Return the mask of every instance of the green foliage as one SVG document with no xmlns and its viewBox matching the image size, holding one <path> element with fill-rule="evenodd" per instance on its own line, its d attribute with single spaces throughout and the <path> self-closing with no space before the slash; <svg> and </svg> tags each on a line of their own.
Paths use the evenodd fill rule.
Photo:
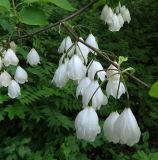
<svg viewBox="0 0 158 160">
<path fill-rule="evenodd" d="M 21 86 L 21 91 L 22 95 L 17 99 L 13 100 L 8 98 L 6 88 L 0 88 L 0 137 L 1 141 L 0 146 L 0 159 L 5 160 L 76 160 L 80 159 L 85 160 L 101 160 L 105 159 L 110 160 L 158 160 L 158 137 L 157 133 L 158 123 L 158 104 L 156 99 L 150 97 L 147 90 L 125 76 L 129 93 L 131 107 L 138 122 L 142 132 L 141 140 L 138 144 L 131 148 L 124 145 L 108 143 L 101 133 L 94 142 L 90 143 L 78 140 L 76 137 L 74 123 L 75 117 L 82 108 L 81 99 L 76 100 L 75 91 L 76 85 L 71 81 L 62 89 L 54 87 L 51 81 L 58 64 L 60 56 L 57 51 L 62 39 L 69 34 L 63 29 L 56 27 L 33 37 L 15 41 L 18 46 L 17 50 L 17 54 L 20 60 L 20 65 L 25 68 L 29 76 L 28 83 Z M 158 49 L 157 42 L 158 35 L 157 30 L 158 21 L 156 21 L 158 4 L 156 0 L 135 0 L 131 2 L 127 1 L 121 2 L 129 8 L 132 17 L 132 21 L 123 27 L 120 32 L 113 33 L 108 31 L 106 27 L 99 18 L 101 10 L 104 5 L 104 1 L 100 0 L 94 6 L 94 10 L 89 11 L 75 18 L 71 23 L 77 33 L 85 39 L 91 31 L 96 36 L 101 49 L 111 51 L 109 56 L 114 58 L 113 51 L 119 59 L 122 67 L 131 71 L 131 67 L 135 68 L 135 75 L 147 83 L 152 84 L 157 80 L 157 63 L 158 59 L 157 50 Z M 66 0 L 51 1 L 37 0 L 31 0 L 19 1 L 14 2 L 28 2 L 20 4 L 17 8 L 17 14 L 26 8 L 35 8 L 35 11 L 32 10 L 25 18 L 31 24 L 39 23 L 38 18 L 32 15 L 37 9 L 44 10 L 48 21 L 54 22 L 66 16 L 68 13 L 58 7 L 73 11 Z M 29 26 L 23 24 L 16 20 L 20 17 L 13 16 L 13 7 L 0 11 L 0 31 L 2 40 L 12 34 L 16 34 L 16 23 L 19 23 L 19 30 L 21 34 L 35 31 L 39 28 L 33 25 Z M 116 102 L 111 97 L 107 106 L 102 106 L 98 113 L 101 127 L 103 126 L 103 122 L 110 112 L 117 109 L 120 113 L 127 104 L 126 95 Z M 32 67 L 26 64 L 26 55 L 32 47 L 35 47 L 41 58 L 41 64 L 35 67 Z M 90 3 L 86 0 L 81 1 L 79 0 L 75 1 L 71 0 L 72 4 L 78 8 L 85 3 Z M 97 57 L 106 69 L 110 64 L 106 62 L 98 56 Z M 15 68 L 11 67 L 10 70 L 13 74 Z M 31 13 L 32 19 L 27 18 Z M 154 96 L 157 92 L 154 88 Z M 105 91 L 106 86 L 102 87 Z M 125 60 L 128 56 L 128 61 Z M 56 2 L 57 7 L 54 5 Z"/>
<path fill-rule="evenodd" d="M 149 95 L 152 97 L 158 98 L 158 81 L 154 83 L 151 88 L 149 92 Z"/>
</svg>

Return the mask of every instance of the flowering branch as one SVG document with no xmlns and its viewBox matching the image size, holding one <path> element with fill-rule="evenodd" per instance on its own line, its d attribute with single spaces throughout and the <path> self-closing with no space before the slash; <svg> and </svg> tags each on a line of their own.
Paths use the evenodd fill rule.
<svg viewBox="0 0 158 160">
<path fill-rule="evenodd" d="M 103 52 L 101 50 L 97 49 L 90 45 L 86 43 L 78 37 L 74 31 L 73 32 L 73 28 L 72 30 L 68 25 L 63 22 L 61 22 L 64 28 L 78 41 L 85 45 L 91 49 L 95 52 L 97 53 L 104 58 L 110 63 L 116 67 L 117 68 L 119 68 L 119 66 L 110 59 L 110 58 L 103 54 Z M 150 88 L 150 87 L 149 85 L 138 78 L 126 71 L 125 74 L 131 78 L 132 79 L 139 83 L 148 88 Z"/>
</svg>

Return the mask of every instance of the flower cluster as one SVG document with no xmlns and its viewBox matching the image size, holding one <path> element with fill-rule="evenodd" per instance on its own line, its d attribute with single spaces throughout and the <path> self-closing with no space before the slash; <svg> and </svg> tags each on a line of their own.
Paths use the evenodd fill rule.
<svg viewBox="0 0 158 160">
<path fill-rule="evenodd" d="M 121 6 L 120 2 L 117 7 L 114 9 L 111 8 L 107 5 L 105 5 L 101 13 L 101 20 L 103 20 L 105 24 L 107 24 L 109 26 L 109 30 L 113 32 L 115 31 L 119 31 L 122 26 L 123 28 L 124 22 L 128 22 L 128 24 L 131 20 L 130 13 L 128 9 L 124 6 Z"/>
<path fill-rule="evenodd" d="M 109 68 L 105 71 L 103 67 L 99 61 L 93 58 L 91 60 L 88 56 L 90 53 L 96 57 L 96 53 L 79 41 L 74 43 L 72 41 L 70 37 L 66 37 L 62 42 L 58 50 L 59 53 L 63 53 L 59 61 L 59 65 L 54 75 L 52 82 L 54 85 L 60 88 L 65 86 L 69 79 L 74 80 L 77 85 L 76 92 L 76 97 L 82 96 L 82 100 L 83 110 L 79 112 L 75 120 L 75 126 L 76 130 L 77 138 L 89 141 L 94 141 L 96 137 L 101 131 L 99 124 L 99 120 L 96 111 L 100 109 L 102 105 L 107 105 L 109 96 L 119 99 L 126 91 L 124 84 L 121 80 L 121 75 L 119 71 L 119 66 L 117 62 L 115 62 L 109 66 Z M 138 131 L 139 128 L 135 119 L 130 109 L 128 107 L 119 117 L 119 114 L 114 113 L 114 118 L 109 118 L 105 121 L 104 128 L 104 132 L 107 139 L 112 142 L 117 143 L 126 144 L 130 146 L 138 142 L 140 135 L 140 130 Z M 97 49 L 99 48 L 95 38 L 91 33 L 85 42 L 90 45 Z M 100 86 L 107 81 L 106 89 L 106 93 L 105 95 Z M 113 131 L 113 127 L 118 131 L 116 135 L 113 134 L 117 131 Z M 110 139 L 107 135 L 111 135 Z M 84 41 L 82 37 L 79 38 Z M 123 123 L 125 119 L 126 123 Z M 116 126 L 114 127 L 114 121 Z M 117 68 L 114 66 L 118 66 Z"/>
<path fill-rule="evenodd" d="M 138 143 L 141 134 L 140 129 L 134 116 L 130 108 L 125 108 L 123 112 L 119 115 L 117 111 L 116 112 L 112 112 L 105 121 L 104 124 L 103 128 L 104 134 L 106 138 L 109 142 L 125 144 L 129 146 L 133 146 L 134 144 Z"/>
<path fill-rule="evenodd" d="M 0 77 L 0 87 L 8 87 L 8 96 L 13 99 L 19 96 L 21 93 L 20 85 L 18 84 L 23 84 L 28 81 L 28 75 L 26 71 L 19 65 L 19 59 L 16 54 L 16 44 L 13 42 L 10 43 L 10 48 L 9 48 L 6 50 L 2 48 L 1 50 L 2 56 L 0 56 L 0 72 L 1 70 Z M 31 65 L 38 65 L 36 64 L 40 63 L 40 58 L 36 50 L 33 47 L 27 56 L 27 63 L 29 63 Z M 14 74 L 14 78 L 12 80 L 12 76 L 8 73 L 7 68 L 7 67 L 11 65 L 16 66 L 17 66 Z"/>
</svg>

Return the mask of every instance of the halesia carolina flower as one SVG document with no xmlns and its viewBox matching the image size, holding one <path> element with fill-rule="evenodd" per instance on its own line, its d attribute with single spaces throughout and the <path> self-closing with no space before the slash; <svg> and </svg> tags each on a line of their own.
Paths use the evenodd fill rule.
<svg viewBox="0 0 158 160">
<path fill-rule="evenodd" d="M 4 55 L 3 62 L 5 66 L 14 65 L 16 66 L 19 62 L 19 60 L 16 55 L 14 51 L 12 49 L 8 49 L 5 53 Z"/>
<path fill-rule="evenodd" d="M 70 46 L 71 48 L 73 44 L 70 37 L 69 36 L 65 38 L 64 38 L 60 45 L 60 47 L 58 49 L 58 53 L 66 53 L 70 48 Z"/>
<path fill-rule="evenodd" d="M 3 65 L 3 63 L 1 57 L 0 58 L 0 71 L 2 69 Z"/>
<path fill-rule="evenodd" d="M 78 139 L 82 139 L 88 141 L 94 141 L 97 135 L 98 134 L 99 134 L 101 130 L 99 125 L 97 113 L 95 111 L 92 107 L 87 107 L 85 108 L 81 111 L 80 111 L 75 120 L 75 125 L 77 137 Z"/>
<path fill-rule="evenodd" d="M 90 65 L 90 66 L 88 70 L 88 77 L 90 77 L 90 79 L 94 80 L 94 78 L 97 72 L 97 77 L 102 81 L 106 80 L 105 79 L 106 73 L 103 68 L 101 64 L 97 61 L 93 60 L 92 64 L 91 62 Z"/>
<path fill-rule="evenodd" d="M 118 70 L 115 66 L 111 64 L 108 68 L 106 73 L 107 75 L 108 80 L 120 80 L 120 75 Z M 118 65 L 116 61 L 113 63 L 116 63 Z"/>
<path fill-rule="evenodd" d="M 131 18 L 129 10 L 124 6 L 122 6 L 120 10 L 121 13 L 124 20 L 125 21 L 127 21 L 129 23 L 131 20 Z"/>
<path fill-rule="evenodd" d="M 91 82 L 92 81 L 88 78 L 90 77 L 86 77 L 84 78 L 80 81 L 76 90 L 76 97 L 78 98 L 79 95 L 83 95 L 84 92 L 87 87 Z"/>
<path fill-rule="evenodd" d="M 104 94 L 99 86 L 99 85 L 98 81 L 94 81 L 94 79 L 87 87 L 83 94 L 82 100 L 83 106 L 87 106 L 91 99 L 92 103 L 92 107 L 95 109 L 100 109 L 101 105 L 106 105 L 108 101 L 107 97 Z"/>
<path fill-rule="evenodd" d="M 106 91 L 108 96 L 110 96 L 110 95 L 114 97 L 115 99 L 119 99 L 121 96 L 121 95 L 125 93 L 126 91 L 124 84 L 121 82 L 118 81 L 120 80 L 109 80 L 106 87 Z M 118 91 L 118 95 L 117 93 Z"/>
<path fill-rule="evenodd" d="M 9 83 L 10 85 L 11 78 L 10 74 L 8 72 L 4 71 L 0 74 L 0 86 L 7 87 L 8 87 Z"/>
<path fill-rule="evenodd" d="M 13 99 L 19 96 L 20 95 L 21 95 L 20 91 L 20 87 L 18 83 L 14 80 L 12 80 L 9 85 L 8 88 L 8 96 Z"/>
<path fill-rule="evenodd" d="M 84 78 L 86 73 L 86 68 L 83 63 L 79 56 L 75 54 L 76 55 L 73 55 L 68 64 L 68 77 L 73 80 L 80 80 Z"/>
<path fill-rule="evenodd" d="M 69 79 L 67 73 L 67 68 L 69 60 L 67 59 L 65 59 L 65 63 L 64 63 L 60 65 L 59 66 L 55 72 L 52 82 L 54 85 L 60 88 L 64 87 L 68 81 Z"/>
<path fill-rule="evenodd" d="M 112 21 L 113 22 L 109 23 L 109 30 L 113 32 L 115 31 L 119 31 L 121 27 L 118 16 L 115 14 L 113 14 Z"/>
<path fill-rule="evenodd" d="M 33 47 L 28 54 L 27 57 L 27 63 L 28 63 L 32 66 L 36 65 L 40 63 L 40 59 L 39 55 L 35 49 Z"/>
<path fill-rule="evenodd" d="M 17 82 L 21 84 L 23 84 L 28 81 L 28 74 L 27 73 L 22 67 L 18 66 L 15 73 L 14 78 L 16 81 Z"/>
<path fill-rule="evenodd" d="M 80 57 L 83 62 L 83 63 L 87 64 L 88 60 L 88 53 L 90 52 L 89 48 L 80 42 L 78 42 L 76 48 L 76 54 Z M 79 38 L 83 41 L 84 41 L 82 37 Z"/>
<path fill-rule="evenodd" d="M 89 34 L 85 42 L 90 45 L 96 49 L 99 49 L 98 44 L 94 36 L 92 35 L 94 34 Z M 91 48 L 90 50 L 91 52 L 95 54 L 96 54 Z"/>
<path fill-rule="evenodd" d="M 112 112 L 107 118 L 104 123 L 103 128 L 104 135 L 106 139 L 110 142 L 117 143 L 119 142 L 119 139 L 114 131 L 114 125 L 119 116 L 118 112 L 116 111 L 117 112 Z"/>
<path fill-rule="evenodd" d="M 14 41 L 11 41 L 10 43 L 10 47 L 15 53 L 16 51 L 16 49 L 17 47 Z"/>
<path fill-rule="evenodd" d="M 122 16 L 119 12 L 118 16 L 118 20 L 119 20 L 120 27 L 123 27 L 124 21 Z"/>
<path fill-rule="evenodd" d="M 133 146 L 134 144 L 138 143 L 141 135 L 141 132 L 134 115 L 133 114 L 130 108 L 125 108 L 123 112 L 120 115 L 116 121 L 114 127 L 114 131 L 117 135 L 121 144 L 125 144 L 129 146 Z"/>
</svg>

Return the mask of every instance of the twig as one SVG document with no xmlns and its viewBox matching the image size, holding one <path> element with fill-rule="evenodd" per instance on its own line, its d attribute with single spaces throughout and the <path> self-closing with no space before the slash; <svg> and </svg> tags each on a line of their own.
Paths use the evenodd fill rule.
<svg viewBox="0 0 158 160">
<path fill-rule="evenodd" d="M 118 68 L 120 67 L 109 58 L 103 54 L 101 50 L 97 49 L 86 43 L 80 39 L 79 38 L 76 34 L 68 25 L 63 22 L 62 23 L 62 24 L 67 31 L 78 41 L 85 45 L 91 49 L 95 52 L 99 54 L 101 56 L 105 58 L 106 60 L 117 68 Z M 136 81 L 144 86 L 148 88 L 150 88 L 150 86 L 138 78 L 128 72 L 126 72 L 124 73 L 132 79 Z"/>
<path fill-rule="evenodd" d="M 70 15 L 65 18 L 64 18 L 61 20 L 55 23 L 52 23 L 46 26 L 41 29 L 40 29 L 37 31 L 25 34 L 25 35 L 11 37 L 13 38 L 10 40 L 15 40 L 22 39 L 26 38 L 31 37 L 40 33 L 48 30 L 52 28 L 61 24 L 61 22 L 65 22 L 75 17 L 81 13 L 85 11 L 97 1 L 95 0 L 90 0 L 92 1 L 80 9 Z"/>
</svg>

